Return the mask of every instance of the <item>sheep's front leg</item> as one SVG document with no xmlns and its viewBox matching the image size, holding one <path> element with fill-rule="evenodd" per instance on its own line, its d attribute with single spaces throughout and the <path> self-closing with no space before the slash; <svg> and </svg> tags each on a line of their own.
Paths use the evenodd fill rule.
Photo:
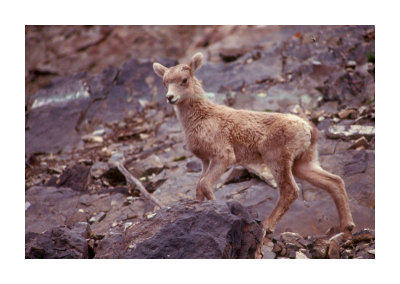
<svg viewBox="0 0 400 284">
<path fill-rule="evenodd" d="M 202 173 L 199 180 L 197 184 L 196 191 L 196 199 L 200 201 L 203 201 L 205 197 L 201 189 L 200 182 L 205 175 L 209 167 L 209 163 L 210 164 L 208 159 L 201 159 L 202 163 Z"/>
<path fill-rule="evenodd" d="M 229 162 L 224 160 L 212 160 L 210 163 L 208 168 L 204 175 L 200 179 L 197 186 L 196 193 L 196 197 L 198 193 L 202 193 L 208 200 L 215 200 L 215 197 L 213 191 L 213 187 L 216 182 L 225 171 L 229 165 Z"/>
</svg>

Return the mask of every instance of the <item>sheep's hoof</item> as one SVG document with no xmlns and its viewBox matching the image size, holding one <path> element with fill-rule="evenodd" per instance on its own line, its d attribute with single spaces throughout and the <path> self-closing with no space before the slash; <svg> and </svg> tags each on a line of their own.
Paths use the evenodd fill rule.
<svg viewBox="0 0 400 284">
<path fill-rule="evenodd" d="M 268 235 L 272 234 L 274 231 L 272 228 L 267 227 L 266 230 L 264 227 L 263 232 L 264 232 L 263 236 L 264 238 Z"/>
<path fill-rule="evenodd" d="M 344 229 L 342 230 L 344 234 L 344 239 L 349 240 L 347 239 L 352 239 L 352 230 L 354 229 L 355 225 L 352 221 L 351 223 L 350 223 L 344 227 Z"/>
</svg>

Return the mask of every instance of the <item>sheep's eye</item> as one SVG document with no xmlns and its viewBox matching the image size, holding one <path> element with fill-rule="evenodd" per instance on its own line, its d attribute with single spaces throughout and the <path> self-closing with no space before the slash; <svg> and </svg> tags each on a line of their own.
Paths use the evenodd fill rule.
<svg viewBox="0 0 400 284">
<path fill-rule="evenodd" d="M 182 84 L 186 84 L 187 82 L 187 78 L 185 78 L 184 80 L 183 78 Z"/>
</svg>

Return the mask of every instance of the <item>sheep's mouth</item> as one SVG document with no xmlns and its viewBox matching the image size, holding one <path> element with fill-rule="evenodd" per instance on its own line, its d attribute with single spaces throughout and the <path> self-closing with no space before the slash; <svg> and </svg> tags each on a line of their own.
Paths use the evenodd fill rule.
<svg viewBox="0 0 400 284">
<path fill-rule="evenodd" d="M 170 100 L 169 98 L 167 99 L 168 103 L 173 104 L 175 104 L 179 99 L 179 97 L 172 97 Z"/>
</svg>

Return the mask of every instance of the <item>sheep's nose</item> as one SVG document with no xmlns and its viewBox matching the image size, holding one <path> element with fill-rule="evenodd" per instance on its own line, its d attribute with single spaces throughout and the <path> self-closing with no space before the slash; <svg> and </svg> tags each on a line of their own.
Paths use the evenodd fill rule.
<svg viewBox="0 0 400 284">
<path fill-rule="evenodd" d="M 168 101 L 171 102 L 174 97 L 172 94 L 168 94 L 167 97 Z"/>
</svg>

